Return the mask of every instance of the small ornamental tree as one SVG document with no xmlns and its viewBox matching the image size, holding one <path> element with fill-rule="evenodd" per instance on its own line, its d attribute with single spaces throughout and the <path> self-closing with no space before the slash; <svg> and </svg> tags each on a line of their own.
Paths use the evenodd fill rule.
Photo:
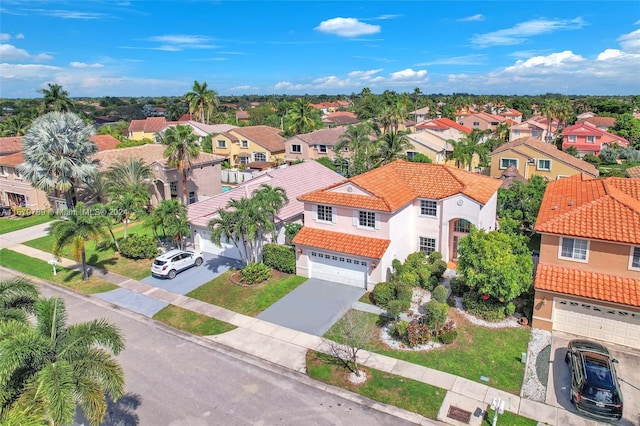
<svg viewBox="0 0 640 426">
<path fill-rule="evenodd" d="M 502 302 L 511 300 L 528 290 L 532 284 L 533 263 L 531 255 L 526 244 L 526 237 L 499 231 L 486 232 L 473 227 L 469 235 L 460 240 L 458 271 L 464 278 L 467 285 L 481 294 L 486 294 L 495 298 Z"/>
</svg>

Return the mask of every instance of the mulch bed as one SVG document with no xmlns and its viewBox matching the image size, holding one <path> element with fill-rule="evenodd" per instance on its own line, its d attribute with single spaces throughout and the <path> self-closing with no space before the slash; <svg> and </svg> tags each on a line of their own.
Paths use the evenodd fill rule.
<svg viewBox="0 0 640 426">
<path fill-rule="evenodd" d="M 241 282 L 240 277 L 240 270 L 234 272 L 229 276 L 229 280 L 234 284 L 243 287 L 258 287 L 263 285 L 267 283 L 271 280 L 280 280 L 284 274 L 278 270 L 272 269 L 271 270 L 270 278 L 260 283 L 252 284 L 248 284 Z"/>
</svg>

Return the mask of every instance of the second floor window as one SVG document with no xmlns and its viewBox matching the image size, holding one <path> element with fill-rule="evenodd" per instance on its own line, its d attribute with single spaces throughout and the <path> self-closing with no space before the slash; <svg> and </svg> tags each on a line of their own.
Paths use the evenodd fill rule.
<svg viewBox="0 0 640 426">
<path fill-rule="evenodd" d="M 577 141 L 577 139 L 576 135 L 569 135 L 568 138 L 568 142 L 571 142 L 572 143 Z"/>
<path fill-rule="evenodd" d="M 548 159 L 539 159 L 538 162 L 537 168 L 538 170 L 542 170 L 549 171 L 551 168 L 551 161 Z"/>
<path fill-rule="evenodd" d="M 256 152 L 252 155 L 254 156 L 254 161 L 259 162 L 266 162 L 267 160 L 266 154 L 262 152 Z"/>
<path fill-rule="evenodd" d="M 587 240 L 578 239 L 570 238 L 562 238 L 562 243 L 560 257 L 564 258 L 580 260 L 586 260 L 588 243 Z"/>
<path fill-rule="evenodd" d="M 248 141 L 246 140 L 242 140 L 241 143 L 241 148 L 248 148 L 249 146 Z"/>
<path fill-rule="evenodd" d="M 322 205 L 318 205 L 317 208 L 317 220 L 319 221 L 332 222 L 333 220 L 333 210 L 331 206 Z"/>
<path fill-rule="evenodd" d="M 226 140 L 217 140 L 217 148 L 226 148 Z"/>
<path fill-rule="evenodd" d="M 371 212 L 361 211 L 359 213 L 359 221 L 358 223 L 360 227 L 375 228 L 375 213 Z"/>
<path fill-rule="evenodd" d="M 509 166 L 514 165 L 516 168 L 517 166 L 517 159 L 505 158 L 501 158 L 500 161 L 500 168 L 503 169 L 507 169 Z"/>
<path fill-rule="evenodd" d="M 640 269 L 640 247 L 633 247 L 632 252 L 631 267 L 633 268 Z"/>
<path fill-rule="evenodd" d="M 479 127 L 480 123 L 478 122 L 473 122 L 473 127 Z"/>
<path fill-rule="evenodd" d="M 291 147 L 291 153 L 301 153 L 301 145 L 297 144 L 292 144 Z"/>
<path fill-rule="evenodd" d="M 428 216 L 435 217 L 437 216 L 437 205 L 436 201 L 430 200 L 421 200 L 420 203 L 420 214 L 424 216 Z"/>
<path fill-rule="evenodd" d="M 596 137 L 591 135 L 592 136 L 587 136 L 586 138 L 586 142 L 589 143 L 595 143 L 596 139 Z"/>
</svg>

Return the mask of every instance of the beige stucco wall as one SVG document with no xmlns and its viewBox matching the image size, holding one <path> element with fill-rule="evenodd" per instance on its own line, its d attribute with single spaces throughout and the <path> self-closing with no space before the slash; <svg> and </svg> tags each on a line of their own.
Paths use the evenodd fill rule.
<svg viewBox="0 0 640 426">
<path fill-rule="evenodd" d="M 559 177 L 569 177 L 581 173 L 581 171 L 571 166 L 536 151 L 521 146 L 517 148 L 529 156 L 534 158 L 536 164 L 528 164 L 528 157 L 517 153 L 511 150 L 501 152 L 491 157 L 490 175 L 495 178 L 499 178 L 505 170 L 500 168 L 501 159 L 518 159 L 517 170 L 524 178 L 529 179 L 536 174 L 550 180 L 555 180 Z M 537 169 L 537 164 L 539 159 L 547 159 L 551 160 L 551 166 L 549 171 Z"/>
<path fill-rule="evenodd" d="M 7 174 L 5 175 L 0 174 L 0 204 L 15 207 L 11 205 L 8 194 L 9 193 L 19 194 L 25 196 L 27 208 L 28 207 L 33 210 L 46 210 L 50 209 L 50 202 L 46 193 L 33 187 L 30 182 L 22 178 L 16 178 L 15 171 L 15 167 L 11 166 L 5 166 L 7 169 Z"/>
</svg>

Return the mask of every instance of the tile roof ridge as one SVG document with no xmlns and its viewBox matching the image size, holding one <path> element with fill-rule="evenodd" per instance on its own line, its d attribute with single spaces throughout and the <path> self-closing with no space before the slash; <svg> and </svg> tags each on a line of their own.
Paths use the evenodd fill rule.
<svg viewBox="0 0 640 426">
<path fill-rule="evenodd" d="M 602 181 L 605 192 L 610 198 L 622 204 L 633 211 L 636 214 L 640 214 L 640 200 L 635 198 L 624 191 L 612 185 L 610 178 Z"/>
</svg>

